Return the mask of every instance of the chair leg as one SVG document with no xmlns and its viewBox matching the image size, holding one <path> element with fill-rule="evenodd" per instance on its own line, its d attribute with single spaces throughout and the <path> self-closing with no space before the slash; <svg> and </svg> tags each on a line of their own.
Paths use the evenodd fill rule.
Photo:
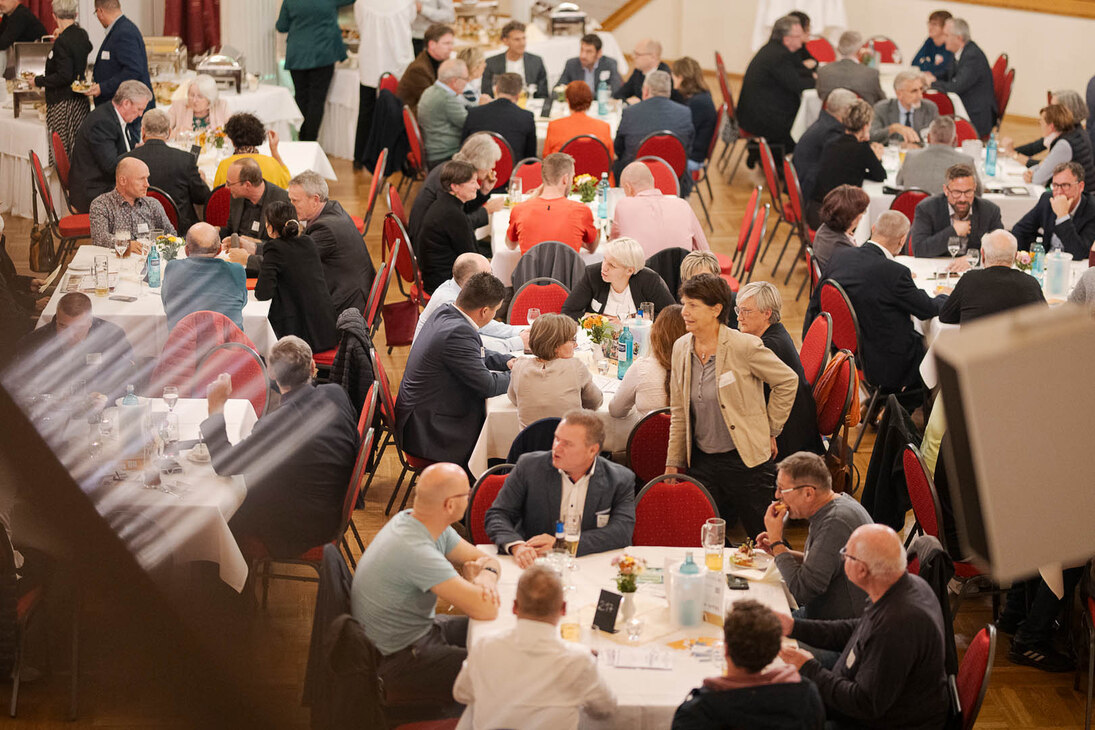
<svg viewBox="0 0 1095 730">
<path fill-rule="evenodd" d="M 704 180 L 707 187 L 709 193 L 708 197 L 713 203 L 713 194 L 710 182 L 710 175 L 705 173 Z"/>
<path fill-rule="evenodd" d="M 419 472 L 413 472 L 406 491 L 405 492 L 400 507 L 400 511 L 405 510 L 409 498 L 417 482 Z"/>
<path fill-rule="evenodd" d="M 340 543 L 352 570 L 356 568 L 356 562 L 354 558 L 349 544 L 344 535 L 341 539 Z"/>
<path fill-rule="evenodd" d="M 363 500 L 370 487 L 385 451 L 392 438 L 391 432 L 385 429 L 383 438 L 377 450 L 374 460 L 373 468 L 370 472 L 365 484 L 360 494 L 360 498 Z"/>
<path fill-rule="evenodd" d="M 403 481 L 408 470 L 409 469 L 404 465 L 398 478 L 389 501 L 385 509 L 385 514 L 386 516 L 391 514 L 391 510 L 397 497 Z"/>
<path fill-rule="evenodd" d="M 710 231 L 713 233 L 714 231 L 708 211 L 706 204 L 703 199 L 702 192 L 697 187 L 696 192 L 697 196 L 699 199 Z"/>
<path fill-rule="evenodd" d="M 791 266 L 785 278 L 784 285 L 788 284 L 797 266 L 798 259 L 805 259 L 805 243 L 801 243 L 797 252 L 792 260 Z M 807 268 L 807 275 L 809 274 L 808 267 Z"/>
<path fill-rule="evenodd" d="M 805 276 L 802 281 L 796 295 L 795 301 L 798 301 L 801 297 L 810 279 L 810 273 L 811 272 L 807 271 Z"/>
<path fill-rule="evenodd" d="M 794 234 L 794 229 L 792 225 L 792 228 L 789 232 L 782 247 L 776 262 L 771 272 L 771 276 L 774 277 L 777 270 L 788 247 L 791 238 Z"/>
<path fill-rule="evenodd" d="M 860 431 L 852 448 L 852 454 L 856 453 L 862 439 L 871 421 L 873 415 L 880 402 L 881 389 L 876 389 L 872 395 L 866 414 L 860 426 Z"/>
<path fill-rule="evenodd" d="M 952 623 L 956 619 L 961 603 L 974 581 L 971 579 L 963 582 L 960 591 L 952 603 L 951 616 Z"/>
<path fill-rule="evenodd" d="M 766 257 L 771 246 L 773 240 L 780 225 L 784 222 L 782 218 L 780 218 L 773 227 L 770 233 L 763 249 L 759 256 L 759 260 L 763 261 Z"/>
<path fill-rule="evenodd" d="M 77 718 L 78 710 L 79 647 L 79 602 L 74 596 L 73 603 L 72 630 L 72 642 L 70 662 L 71 662 L 70 693 L 69 720 L 74 722 Z"/>
<path fill-rule="evenodd" d="M 351 518 L 349 525 L 353 535 L 358 545 L 359 551 L 363 553 L 365 548 L 363 542 L 356 526 Z"/>
<path fill-rule="evenodd" d="M 727 180 L 727 185 L 731 184 L 741 163 L 743 158 L 747 155 L 747 149 L 748 145 L 746 145 L 738 155 L 729 176 Z"/>
</svg>

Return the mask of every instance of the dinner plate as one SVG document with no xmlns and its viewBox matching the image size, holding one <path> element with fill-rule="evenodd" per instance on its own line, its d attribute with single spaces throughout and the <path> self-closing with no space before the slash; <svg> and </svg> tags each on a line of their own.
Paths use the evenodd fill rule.
<svg viewBox="0 0 1095 730">
<path fill-rule="evenodd" d="M 211 459 L 208 455 L 204 458 L 202 458 L 196 455 L 194 449 L 192 449 L 187 452 L 186 458 L 192 462 L 202 464 L 209 463 Z"/>
</svg>

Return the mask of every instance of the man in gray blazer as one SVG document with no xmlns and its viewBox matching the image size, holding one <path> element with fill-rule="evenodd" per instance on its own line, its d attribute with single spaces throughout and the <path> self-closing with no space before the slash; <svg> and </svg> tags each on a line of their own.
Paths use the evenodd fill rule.
<svg viewBox="0 0 1095 730">
<path fill-rule="evenodd" d="M 881 88 L 878 70 L 859 63 L 854 57 L 863 44 L 862 35 L 855 31 L 846 31 L 840 37 L 837 49 L 841 59 L 820 68 L 817 73 L 817 93 L 823 103 L 832 89 L 841 88 L 851 90 L 872 105 L 884 99 L 885 95 Z"/>
<path fill-rule="evenodd" d="M 949 116 L 936 118 L 929 127 L 928 144 L 923 150 L 910 150 L 898 174 L 896 181 L 899 187 L 918 188 L 935 195 L 943 193 L 946 171 L 953 166 L 961 164 L 975 169 L 973 158 L 957 150 L 953 145 L 955 134 L 955 125 L 953 119 Z M 978 180 L 978 194 L 981 187 Z"/>
<path fill-rule="evenodd" d="M 921 143 L 920 131 L 927 128 L 939 115 L 938 108 L 933 101 L 923 99 L 924 83 L 920 71 L 909 70 L 898 73 L 894 82 L 895 98 L 883 100 L 875 104 L 871 130 L 871 141 L 887 144 L 892 141 L 896 143 Z"/>
<path fill-rule="evenodd" d="M 526 453 L 518 461 L 486 515 L 485 526 L 488 535 L 502 553 L 512 554 L 521 568 L 529 567 L 536 558 L 553 550 L 556 522 L 580 521 L 581 531 L 577 552 L 579 556 L 623 548 L 630 545 L 635 521 L 635 473 L 598 455 L 605 438 L 604 426 L 597 414 L 591 410 L 577 409 L 567 413 L 557 427 L 551 452 Z"/>
<path fill-rule="evenodd" d="M 671 100 L 672 82 L 670 74 L 663 71 L 652 71 L 646 77 L 643 84 L 643 102 L 624 108 L 614 142 L 616 157 L 614 172 L 616 179 L 620 178 L 623 168 L 635 160 L 642 140 L 651 133 L 663 130 L 671 131 L 680 139 L 686 150 L 690 150 L 695 133 L 690 108 Z M 680 178 L 681 196 L 687 198 L 691 188 L 691 176 L 685 171 Z"/>
<path fill-rule="evenodd" d="M 594 32 L 581 37 L 579 56 L 568 60 L 556 85 L 565 86 L 571 82 L 578 80 L 585 81 L 595 95 L 599 82 L 604 79 L 608 84 L 610 91 L 614 94 L 622 87 L 623 81 L 619 73 L 616 60 L 603 55 L 601 38 Z"/>
<path fill-rule="evenodd" d="M 1003 227 L 1000 208 L 990 201 L 976 197 L 976 174 L 974 168 L 964 165 L 954 165 L 946 171 L 943 193 L 923 200 L 916 206 L 911 232 L 912 255 L 919 257 L 940 257 L 948 255 L 948 240 L 956 236 L 960 241 L 960 255 L 969 247 L 980 248 L 982 235 Z"/>
<path fill-rule="evenodd" d="M 540 56 L 526 52 L 526 41 L 525 24 L 513 20 L 504 25 L 501 32 L 501 42 L 508 47 L 506 52 L 492 56 L 486 59 L 481 85 L 484 94 L 493 95 L 493 78 L 506 72 L 518 73 L 522 75 L 525 87 L 533 83 L 536 87 L 534 97 L 546 99 L 550 91 L 544 63 Z"/>
</svg>

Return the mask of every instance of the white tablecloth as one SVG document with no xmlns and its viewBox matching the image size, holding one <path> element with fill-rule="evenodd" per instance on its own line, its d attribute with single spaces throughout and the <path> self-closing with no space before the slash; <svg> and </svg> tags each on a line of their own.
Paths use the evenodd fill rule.
<svg viewBox="0 0 1095 730">
<path fill-rule="evenodd" d="M 323 120 L 318 133 L 318 141 L 328 155 L 344 159 L 353 159 L 359 104 L 360 76 L 357 68 L 336 68 L 327 94 Z"/>
<path fill-rule="evenodd" d="M 662 730 L 670 726 L 674 712 L 694 687 L 702 686 L 703 679 L 721 674 L 721 664 L 706 656 L 698 656 L 686 649 L 670 647 L 670 643 L 686 639 L 720 639 L 723 628 L 707 623 L 688 629 L 674 629 L 670 627 L 663 585 L 641 583 L 635 596 L 637 616 L 646 622 L 639 643 L 630 645 L 622 632 L 611 635 L 590 628 L 600 590 L 617 591 L 613 578 L 617 570 L 610 565 L 612 559 L 623 552 L 645 559 L 649 567 L 663 567 L 667 559 L 682 561 L 686 550 L 682 548 L 632 547 L 625 550 L 585 556 L 577 559 L 578 571 L 567 571 L 566 579 L 575 587 L 566 594 L 567 610 L 578 612 L 581 629 L 581 643 L 598 650 L 631 646 L 664 649 L 670 653 L 673 670 L 613 668 L 600 661 L 600 673 L 617 697 L 619 709 L 605 721 L 594 721 L 584 715 L 579 722 L 581 728 L 616 728 L 620 730 Z M 509 556 L 498 556 L 502 566 L 498 589 L 502 603 L 498 618 L 493 621 L 470 621 L 468 636 L 471 660 L 475 660 L 475 643 L 483 637 L 508 631 L 514 627 L 517 620 L 511 609 L 521 571 Z M 783 613 L 789 612 L 788 600 L 777 573 L 775 582 L 749 582 L 748 590 L 725 590 L 724 608 L 742 599 L 752 599 Z M 691 552 L 702 565 L 703 550 L 698 546 Z M 494 553 L 494 545 L 481 547 L 485 552 Z"/>
<path fill-rule="evenodd" d="M 158 357 L 168 338 L 167 320 L 160 293 L 139 282 L 131 275 L 119 277 L 118 285 L 113 294 L 138 296 L 136 302 L 123 302 L 90 294 L 93 315 L 123 328 L 137 357 Z M 126 267 L 123 271 L 133 271 L 131 259 L 119 260 L 111 249 L 100 248 L 89 244 L 78 248 L 69 270 L 60 277 L 61 281 L 40 317 L 37 326 L 43 326 L 52 320 L 60 298 L 65 278 L 89 273 L 96 255 L 108 255 L 111 271 L 117 271 L 119 262 Z M 268 319 L 270 301 L 259 302 L 254 297 L 254 292 L 248 292 L 248 301 L 243 310 L 244 333 L 254 342 L 259 354 L 265 356 L 277 340 Z M 75 272 L 71 267 L 86 267 L 87 271 Z"/>
<path fill-rule="evenodd" d="M 281 140 L 291 140 L 291 129 L 298 129 L 304 119 L 292 93 L 287 87 L 263 84 L 254 91 L 249 90 L 245 83 L 238 94 L 233 90 L 220 90 L 220 98 L 225 100 L 230 114 L 241 112 L 250 112 L 259 118 L 268 128 L 277 132 Z M 185 100 L 189 82 L 185 80 L 172 95 L 173 100 Z"/>
<path fill-rule="evenodd" d="M 59 182 L 54 180 L 49 153 L 49 137 L 45 122 L 40 121 L 33 109 L 24 108 L 19 118 L 15 118 L 9 101 L 0 110 L 0 214 L 9 212 L 18 217 L 33 218 L 32 197 L 32 168 L 28 156 L 31 150 L 37 153 L 46 171 L 47 180 L 50 185 L 57 214 L 63 216 L 68 214 Z M 45 221 L 45 209 L 39 200 L 39 221 Z"/>
<path fill-rule="evenodd" d="M 279 145 L 279 153 L 289 170 L 291 177 L 307 170 L 315 171 L 328 180 L 338 180 L 321 144 L 313 141 L 281 141 Z M 205 174 L 209 184 L 213 183 L 219 162 L 231 154 L 231 149 L 226 149 L 224 156 L 218 156 L 213 149 L 202 154 L 198 161 L 199 167 Z M 265 143 L 258 148 L 259 153 L 269 155 L 269 144 Z"/>
<path fill-rule="evenodd" d="M 816 89 L 808 89 L 803 92 L 800 106 L 792 127 L 791 134 L 792 138 L 797 141 L 809 126 L 817 120 L 822 108 L 822 104 Z M 883 91 L 889 99 L 894 97 L 893 83 L 895 78 L 900 71 L 907 70 L 905 66 L 897 64 L 881 64 L 879 68 L 880 72 L 880 81 Z M 960 97 L 954 93 L 948 94 L 955 110 L 955 115 L 969 119 L 968 115 Z"/>
</svg>

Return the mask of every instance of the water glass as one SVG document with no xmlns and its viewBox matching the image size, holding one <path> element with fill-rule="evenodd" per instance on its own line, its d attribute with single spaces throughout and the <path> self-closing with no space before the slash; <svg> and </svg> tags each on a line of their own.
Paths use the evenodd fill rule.
<svg viewBox="0 0 1095 730">
<path fill-rule="evenodd" d="M 93 265 L 95 292 L 97 297 L 106 297 L 109 293 L 109 260 L 107 255 L 97 255 L 94 259 Z"/>
<path fill-rule="evenodd" d="M 173 412 L 179 398 L 178 388 L 174 386 L 165 386 L 163 389 L 163 398 L 167 407 L 169 412 Z"/>
<path fill-rule="evenodd" d="M 701 528 L 701 540 L 705 554 L 705 564 L 709 571 L 723 571 L 723 553 L 726 535 L 726 523 L 724 519 L 718 518 L 709 518 Z"/>
<path fill-rule="evenodd" d="M 523 192 L 521 179 L 517 177 L 511 177 L 508 188 L 508 202 L 510 206 L 514 206 L 518 204 L 522 201 L 522 196 Z"/>
<path fill-rule="evenodd" d="M 644 621 L 640 618 L 636 616 L 627 621 L 625 625 L 625 629 L 627 637 L 630 642 L 637 642 L 641 639 L 642 631 L 644 627 Z"/>
<path fill-rule="evenodd" d="M 541 312 L 539 308 L 532 307 L 527 310 L 526 318 L 529 325 L 531 326 L 536 319 L 540 316 Z"/>
<path fill-rule="evenodd" d="M 654 318 L 654 302 L 641 302 L 639 306 L 639 312 L 645 321 L 653 324 Z"/>
<path fill-rule="evenodd" d="M 972 270 L 978 267 L 980 260 L 980 250 L 972 246 L 967 248 L 966 255 L 967 262 Z"/>
<path fill-rule="evenodd" d="M 131 239 L 131 233 L 127 230 L 116 230 L 114 234 L 114 244 L 115 250 L 119 258 L 124 257 L 129 247 L 129 243 Z"/>
</svg>

